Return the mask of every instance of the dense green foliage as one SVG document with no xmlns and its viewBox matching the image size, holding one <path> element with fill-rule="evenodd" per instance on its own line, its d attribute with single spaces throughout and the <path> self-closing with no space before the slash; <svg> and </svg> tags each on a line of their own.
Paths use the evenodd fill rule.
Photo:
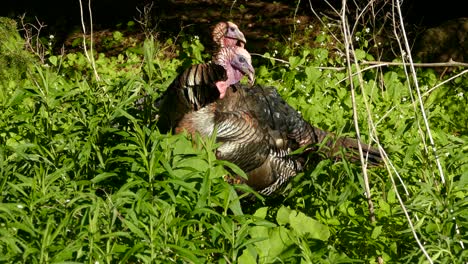
<svg viewBox="0 0 468 264">
<path fill-rule="evenodd" d="M 184 41 L 175 57 L 169 59 L 167 55 L 172 43 L 148 39 L 138 48 L 132 48 L 114 57 L 98 54 L 95 60 L 98 79 L 84 53 L 79 52 L 62 55 L 49 54 L 42 65 L 22 49 L 23 42 L 9 21 L 1 20 L 0 27 L 0 262 L 17 263 L 113 263 L 120 262 L 269 263 L 276 262 L 299 263 L 325 263 L 376 262 L 379 255 L 388 263 L 426 263 L 426 259 L 416 241 L 398 198 L 402 199 L 417 234 L 431 258 L 438 263 L 461 263 L 466 260 L 468 213 L 467 202 L 468 168 L 467 141 L 468 77 L 462 75 L 423 95 L 424 105 L 446 181 L 442 184 L 432 151 L 425 151 L 423 143 L 428 141 L 418 104 L 411 102 L 416 93 L 408 88 L 408 80 L 402 67 L 365 70 L 363 87 L 359 86 L 356 100 L 363 139 L 369 143 L 368 115 L 364 106 L 367 101 L 379 138 L 394 167 L 368 169 L 376 222 L 371 224 L 360 164 L 311 157 L 309 168 L 290 182 L 281 196 L 262 198 L 244 186 L 231 186 L 222 179 L 231 172 L 243 174 L 236 166 L 216 159 L 213 150 L 216 146 L 212 139 L 190 139 L 183 135 L 161 135 L 151 122 L 152 108 L 140 113 L 134 104 L 144 91 L 154 100 L 166 89 L 182 66 L 206 60 L 202 45 L 196 38 Z M 255 57 L 254 65 L 257 70 L 257 83 L 276 86 L 282 95 L 314 125 L 338 133 L 354 134 L 351 100 L 346 72 L 340 69 L 318 69 L 323 66 L 344 67 L 344 59 L 320 45 L 298 47 L 292 43 L 264 54 L 267 59 Z M 433 70 L 418 70 L 418 81 L 423 93 L 440 82 Z M 328 42 L 323 33 L 314 40 L 317 44 Z M 274 57 L 288 58 L 288 64 L 275 61 Z M 362 58 L 370 55 L 361 49 Z"/>
</svg>

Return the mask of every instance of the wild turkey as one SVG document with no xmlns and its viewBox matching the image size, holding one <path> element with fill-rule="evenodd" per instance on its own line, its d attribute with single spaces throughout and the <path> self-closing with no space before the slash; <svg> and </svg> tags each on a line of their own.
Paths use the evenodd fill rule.
<svg viewBox="0 0 468 264">
<path fill-rule="evenodd" d="M 224 99 L 220 99 L 199 110 L 186 115 L 181 121 L 177 131 L 185 130 L 193 134 L 197 132 L 204 136 L 211 136 L 216 130 L 216 140 L 222 144 L 216 151 L 217 157 L 234 163 L 246 172 L 249 178 L 245 181 L 239 178 L 238 181 L 244 182 L 262 194 L 269 195 L 276 191 L 281 185 L 301 171 L 304 165 L 302 157 L 290 155 L 291 152 L 301 147 L 308 147 L 306 152 L 317 151 L 316 144 L 324 144 L 326 148 L 321 149 L 328 157 L 336 157 L 341 147 L 346 148 L 348 157 L 353 161 L 357 160 L 356 152 L 358 141 L 354 139 L 344 137 L 338 138 L 333 134 L 312 126 L 303 119 L 301 115 L 282 99 L 274 87 L 264 87 L 257 85 L 250 87 L 240 84 L 236 84 L 228 89 Z M 362 143 L 363 151 L 367 153 L 371 164 L 377 164 L 381 161 L 379 150 Z"/>
<path fill-rule="evenodd" d="M 196 107 L 186 107 L 180 113 L 173 113 L 173 116 L 167 115 L 160 115 L 167 118 L 172 127 L 176 126 L 175 132 L 179 133 L 185 130 L 192 134 L 199 133 L 203 136 L 210 136 L 216 131 L 216 140 L 221 143 L 216 153 L 218 158 L 230 161 L 237 165 L 248 174 L 247 184 L 264 195 L 269 195 L 276 191 L 282 184 L 302 170 L 304 158 L 290 155 L 294 151 L 302 147 L 307 147 L 308 152 L 318 150 L 315 144 L 323 144 L 329 149 L 324 152 L 328 156 L 335 156 L 341 146 L 356 151 L 358 142 L 354 139 L 348 138 L 337 138 L 332 134 L 311 126 L 289 105 L 281 98 L 274 87 L 264 87 L 257 85 L 252 87 L 240 84 L 230 85 L 225 92 L 217 92 L 209 82 L 199 82 L 195 90 L 202 90 L 200 100 L 207 96 L 202 104 L 194 104 Z M 236 45 L 244 45 L 246 41 L 230 41 L 218 36 L 216 32 L 225 32 L 227 36 L 226 27 L 228 23 L 218 23 L 213 32 L 213 40 L 221 47 L 232 47 Z M 380 155 L 378 150 L 363 144 L 364 151 L 369 153 L 369 160 L 373 163 L 380 163 Z M 184 102 L 191 101 L 179 94 L 173 93 L 171 103 L 178 100 Z M 347 152 L 352 161 L 356 159 L 353 153 Z M 171 91 L 182 91 L 180 84 L 175 84 L 179 88 Z M 210 95 L 210 91 L 216 95 Z"/>
<path fill-rule="evenodd" d="M 238 83 L 246 74 L 251 83 L 253 83 L 255 71 L 251 64 L 250 54 L 242 47 L 235 46 L 221 48 L 213 58 L 213 62 L 209 63 L 193 65 L 187 69 L 175 79 L 167 89 L 161 98 L 156 102 L 156 106 L 159 110 L 159 118 L 157 122 L 158 127 L 162 133 L 166 133 L 170 130 L 175 128 L 184 115 L 192 111 L 196 111 L 220 98 L 222 99 L 225 95 L 226 90 L 229 86 Z"/>
<path fill-rule="evenodd" d="M 232 22 L 220 22 L 216 24 L 212 31 L 212 38 L 218 49 L 219 48 L 237 46 L 244 47 L 246 43 L 246 40 L 243 33 L 239 29 L 237 25 Z"/>
</svg>

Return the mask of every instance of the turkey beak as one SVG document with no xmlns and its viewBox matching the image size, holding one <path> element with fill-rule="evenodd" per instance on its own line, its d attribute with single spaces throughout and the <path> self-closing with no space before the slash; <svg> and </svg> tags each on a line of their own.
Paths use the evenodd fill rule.
<svg viewBox="0 0 468 264">
<path fill-rule="evenodd" d="M 250 64 L 247 70 L 247 75 L 249 80 L 249 84 L 252 85 L 254 84 L 255 78 L 255 71 L 254 69 Z"/>
<path fill-rule="evenodd" d="M 238 46 L 243 47 L 245 46 L 246 42 L 246 40 L 244 34 L 240 31 L 238 30 L 236 35 L 236 39 L 238 39 Z"/>
<path fill-rule="evenodd" d="M 234 40 L 236 40 L 236 46 L 243 47 L 244 47 L 246 43 L 246 39 L 243 33 L 238 29 L 236 29 L 236 30 L 232 32 L 228 31 L 225 37 Z"/>
</svg>

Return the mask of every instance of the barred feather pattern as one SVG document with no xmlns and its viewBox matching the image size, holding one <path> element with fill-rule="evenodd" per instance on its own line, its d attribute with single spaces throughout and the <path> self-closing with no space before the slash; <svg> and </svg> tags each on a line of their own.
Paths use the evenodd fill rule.
<svg viewBox="0 0 468 264">
<path fill-rule="evenodd" d="M 202 64 L 194 65 L 183 73 L 178 80 L 180 87 L 183 91 L 184 100 L 188 102 L 192 109 L 197 110 L 203 106 L 214 101 L 219 97 L 219 93 L 216 89 L 215 82 L 226 79 L 226 73 L 224 69 L 218 65 L 210 63 L 207 64 Z"/>
<path fill-rule="evenodd" d="M 187 69 L 173 81 L 159 101 L 156 102 L 156 106 L 159 110 L 159 114 L 158 127 L 162 133 L 166 133 L 171 129 L 175 128 L 185 114 L 199 109 L 208 104 L 213 102 L 220 96 L 216 86 L 216 82 L 227 80 L 226 72 L 223 66 L 213 63 L 201 64 L 193 65 Z"/>
<path fill-rule="evenodd" d="M 343 137 L 337 138 L 334 134 L 315 127 L 306 122 L 300 114 L 282 99 L 274 87 L 265 87 L 257 85 L 251 87 L 240 84 L 236 84 L 227 91 L 226 98 L 215 102 L 204 108 L 185 117 L 182 123 L 191 128 L 192 133 L 196 132 L 209 137 L 217 130 L 217 141 L 222 143 L 218 149 L 216 154 L 219 159 L 227 160 L 237 165 L 246 172 L 249 178 L 243 181 L 263 195 L 272 195 L 286 182 L 291 178 L 297 175 L 303 168 L 304 157 L 290 154 L 301 147 L 306 147 L 306 153 L 319 150 L 329 157 L 336 157 L 341 147 L 347 149 L 346 155 L 353 161 L 359 160 L 355 151 L 359 143 L 356 139 Z M 370 163 L 378 164 L 382 161 L 378 150 L 362 143 L 364 152 L 368 152 Z M 324 144 L 324 148 L 319 149 L 316 144 Z"/>
<path fill-rule="evenodd" d="M 299 148 L 308 146 L 310 151 L 316 151 L 317 147 L 314 145 L 321 144 L 328 148 L 322 150 L 327 157 L 334 157 L 340 152 L 340 148 L 346 149 L 345 155 L 352 161 L 358 161 L 359 157 L 357 153 L 359 142 L 371 165 L 378 165 L 382 162 L 380 152 L 376 149 L 353 138 L 345 137 L 338 137 L 334 134 L 313 126 L 308 122 L 278 94 L 277 90 L 273 87 L 264 87 L 257 85 L 253 87 L 249 87 L 242 84 L 237 84 L 236 87 L 239 91 L 244 91 L 247 102 L 252 102 L 248 107 L 255 116 L 272 132 L 279 136 L 284 148 L 286 149 L 295 150 Z"/>
<path fill-rule="evenodd" d="M 265 188 L 258 190 L 260 194 L 268 196 L 272 194 L 282 187 L 289 179 L 297 175 L 298 172 L 302 171 L 302 164 L 298 161 L 288 156 L 291 152 L 281 149 L 277 150 L 271 149 L 270 156 L 270 166 L 272 167 L 271 172 L 276 175 L 271 178 L 276 179 Z"/>
<path fill-rule="evenodd" d="M 226 111 L 227 109 L 220 107 L 222 111 L 218 110 L 215 102 L 214 104 L 192 113 L 187 117 L 191 122 L 191 127 L 197 132 L 205 136 L 210 136 L 216 131 L 216 141 L 222 143 L 215 152 L 218 159 L 227 160 L 237 165 L 249 175 L 249 179 L 244 182 L 261 193 L 268 195 L 272 193 L 291 177 L 295 176 L 298 172 L 302 170 L 302 165 L 296 160 L 289 156 L 290 151 L 276 147 L 274 139 L 250 112 L 232 110 Z"/>
</svg>

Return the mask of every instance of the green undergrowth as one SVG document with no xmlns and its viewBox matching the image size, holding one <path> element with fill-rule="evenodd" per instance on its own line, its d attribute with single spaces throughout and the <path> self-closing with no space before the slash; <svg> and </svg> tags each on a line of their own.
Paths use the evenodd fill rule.
<svg viewBox="0 0 468 264">
<path fill-rule="evenodd" d="M 145 93 L 154 101 L 167 87 L 182 68 L 207 59 L 199 39 L 184 40 L 177 54 L 168 55 L 174 44 L 151 39 L 116 56 L 95 55 L 95 72 L 85 53 L 49 54 L 44 65 L 22 49 L 23 42 L 14 27 L 2 20 L 0 26 L 0 54 L 0 262 L 12 263 L 327 263 L 376 262 L 379 255 L 387 263 L 428 263 L 415 239 L 399 199 L 401 197 L 419 239 L 432 260 L 437 263 L 463 263 L 466 259 L 468 213 L 466 196 L 468 180 L 467 117 L 466 75 L 456 78 L 429 92 L 440 81 L 435 71 L 418 69 L 418 81 L 423 95 L 422 99 L 445 179 L 443 185 L 430 145 L 426 153 L 423 142 L 429 142 L 419 105 L 411 100 L 417 95 L 408 89 L 408 80 L 402 67 L 365 70 L 363 88 L 355 78 L 357 111 L 363 140 L 370 143 L 368 116 L 364 104 L 366 99 L 380 140 L 394 168 L 368 168 L 368 172 L 376 221 L 371 223 L 361 167 L 346 160 L 319 159 L 317 155 L 311 155 L 308 168 L 288 183 L 283 193 L 273 197 L 261 197 L 245 186 L 231 186 L 223 179 L 230 174 L 244 175 L 235 165 L 215 159 L 216 143 L 211 139 L 189 138 L 185 135 L 160 134 L 152 122 L 155 113 L 150 107 L 141 112 L 134 104 Z M 344 59 L 319 44 L 329 40 L 321 34 L 313 46 L 278 45 L 279 49 L 268 51 L 263 58 L 253 57 L 259 84 L 275 86 L 283 97 L 314 125 L 338 134 L 355 136 L 349 80 L 344 69 L 318 69 L 318 67 L 344 67 Z M 281 57 L 287 64 L 272 59 Z M 371 56 L 362 50 L 363 58 Z"/>
</svg>

